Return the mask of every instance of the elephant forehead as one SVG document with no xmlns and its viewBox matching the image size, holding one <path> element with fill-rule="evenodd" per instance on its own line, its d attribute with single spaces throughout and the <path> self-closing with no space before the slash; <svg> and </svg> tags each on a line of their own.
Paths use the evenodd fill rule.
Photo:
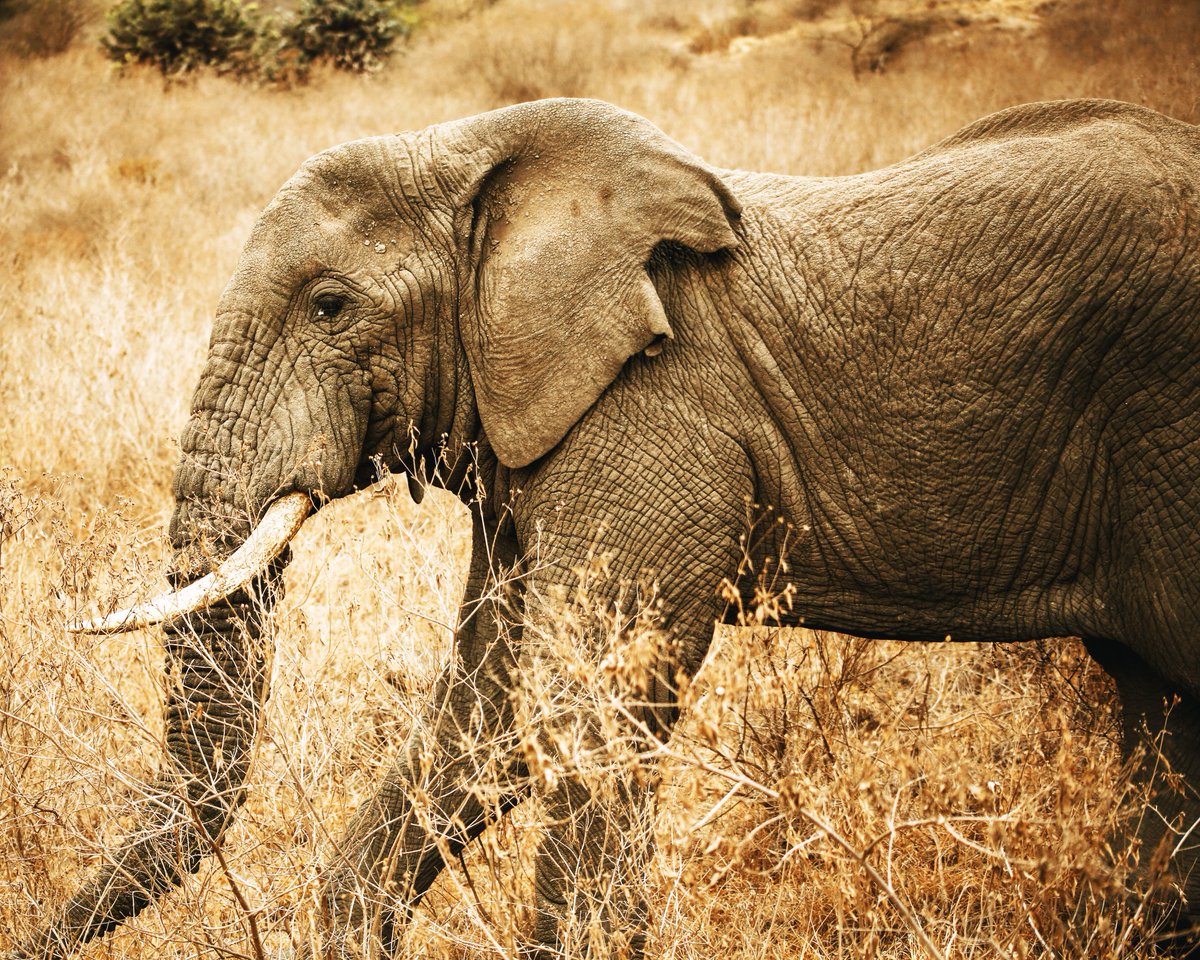
<svg viewBox="0 0 1200 960">
<path fill-rule="evenodd" d="M 345 242 L 346 229 L 333 222 L 310 217 L 280 216 L 277 211 L 269 211 L 261 217 L 245 246 L 226 294 L 255 289 L 263 282 L 277 284 L 286 278 L 298 282 L 301 274 L 312 275 L 321 272 L 329 260 L 329 252 Z"/>
<path fill-rule="evenodd" d="M 376 212 L 362 205 L 340 208 L 299 183 L 291 184 L 274 199 L 259 218 L 243 251 L 231 288 L 261 279 L 276 283 L 285 281 L 300 282 L 329 270 L 374 269 L 375 261 L 385 268 L 414 246 L 417 238 L 412 227 L 395 217 Z"/>
<path fill-rule="evenodd" d="M 389 138 L 375 137 L 347 142 L 327 149 L 307 159 L 283 188 L 295 186 L 303 190 L 314 190 L 337 200 L 359 195 L 363 192 L 378 189 L 380 172 L 388 169 L 393 151 L 389 145 Z"/>
<path fill-rule="evenodd" d="M 345 242 L 356 226 L 361 229 L 370 218 L 364 214 L 362 200 L 332 190 L 320 181 L 305 175 L 301 171 L 284 185 L 259 216 L 251 238 L 287 246 L 291 243 Z"/>
</svg>

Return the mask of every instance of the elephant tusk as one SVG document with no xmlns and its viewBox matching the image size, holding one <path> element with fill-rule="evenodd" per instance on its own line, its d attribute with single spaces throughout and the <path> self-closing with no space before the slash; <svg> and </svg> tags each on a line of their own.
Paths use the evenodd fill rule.
<svg viewBox="0 0 1200 960">
<path fill-rule="evenodd" d="M 212 573 L 179 590 L 162 594 L 142 604 L 114 612 L 105 617 L 68 624 L 68 631 L 75 633 L 112 634 L 145 628 L 192 613 L 215 603 L 249 584 L 269 562 L 279 555 L 298 531 L 313 508 L 308 494 L 297 492 L 285 496 L 274 502 L 243 544 Z"/>
</svg>

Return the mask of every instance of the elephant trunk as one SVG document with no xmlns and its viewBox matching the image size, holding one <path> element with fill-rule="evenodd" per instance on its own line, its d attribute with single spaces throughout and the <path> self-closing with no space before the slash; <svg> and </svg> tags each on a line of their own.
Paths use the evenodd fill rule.
<svg viewBox="0 0 1200 960">
<path fill-rule="evenodd" d="M 24 956 L 47 958 L 68 957 L 78 946 L 107 931 L 138 912 L 198 868 L 203 857 L 212 852 L 244 796 L 251 755 L 266 691 L 264 622 L 282 590 L 282 572 L 289 555 L 286 539 L 251 576 L 225 577 L 224 586 L 235 586 L 224 598 L 206 598 L 207 606 L 171 621 L 165 626 L 167 681 L 165 716 L 167 761 L 149 792 L 138 801 L 141 810 L 135 829 L 96 876 L 68 902 L 56 920 L 20 949 Z M 176 534 L 177 566 L 186 567 L 189 545 Z M 187 506 L 181 502 L 172 525 L 174 533 L 186 527 Z M 178 596 L 195 572 L 173 574 Z M 221 577 L 229 561 L 203 580 Z"/>
</svg>

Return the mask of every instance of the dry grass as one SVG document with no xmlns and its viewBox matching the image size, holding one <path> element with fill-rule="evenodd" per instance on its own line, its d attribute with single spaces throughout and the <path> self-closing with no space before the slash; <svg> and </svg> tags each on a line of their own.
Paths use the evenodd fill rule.
<svg viewBox="0 0 1200 960">
<path fill-rule="evenodd" d="M 0 928 L 19 938 L 120 835 L 160 753 L 161 641 L 151 633 L 102 640 L 69 638 L 64 624 L 79 608 L 146 592 L 159 582 L 171 468 L 214 305 L 257 212 L 305 156 L 342 139 L 422 126 L 531 96 L 598 95 L 643 113 L 717 165 L 813 174 L 849 173 L 897 160 L 986 112 L 1019 101 L 1086 95 L 1133 99 L 1193 122 L 1200 119 L 1192 10 L 1165 0 L 1118 5 L 1104 22 L 1064 4 L 1045 30 L 955 25 L 893 54 L 883 73 L 855 76 L 843 34 L 819 42 L 791 28 L 787 4 L 668 0 L 584 4 L 527 0 L 475 5 L 446 1 L 427 13 L 431 25 L 385 73 L 365 80 L 328 75 L 297 91 L 271 92 L 207 77 L 167 89 L 148 73 L 114 74 L 89 44 L 43 59 L 0 59 L 0 720 Z M 650 951 L 660 957 L 921 957 L 923 937 L 945 956 L 1156 956 L 1109 897 L 1123 882 L 1104 843 L 1111 825 L 1137 813 L 1117 770 L 1105 682 L 1076 645 L 903 647 L 798 632 L 719 631 L 714 657 L 684 697 L 694 708 L 662 755 Z M 353 806 L 368 795 L 402 741 L 447 649 L 467 547 L 462 508 L 443 496 L 416 507 L 387 485 L 321 513 L 297 541 L 271 669 L 272 692 L 247 807 L 224 843 L 229 872 L 209 862 L 174 895 L 89 951 L 96 958 L 249 954 L 246 903 L 270 949 L 306 935 L 323 861 Z M 525 924 L 538 809 L 527 804 L 434 887 L 404 946 L 414 955 L 448 957 L 505 952 Z M 809 14 L 853 24 L 837 4 L 813 3 Z"/>
</svg>

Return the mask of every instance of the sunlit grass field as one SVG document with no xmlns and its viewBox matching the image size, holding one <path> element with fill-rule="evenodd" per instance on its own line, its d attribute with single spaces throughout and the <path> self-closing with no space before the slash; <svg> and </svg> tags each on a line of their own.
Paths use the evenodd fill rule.
<svg viewBox="0 0 1200 960">
<path fill-rule="evenodd" d="M 1040 5 L 1006 0 L 865 4 L 729 0 L 501 0 L 492 4 L 427 0 L 419 29 L 385 71 L 365 78 L 319 73 L 307 86 L 279 91 L 208 75 L 169 84 L 150 71 L 115 72 L 97 50 L 97 22 L 64 53 L 43 59 L 0 55 L 0 952 L 29 933 L 123 834 L 161 756 L 162 649 L 156 631 L 102 639 L 69 636 L 65 623 L 81 612 L 144 596 L 162 585 L 171 474 L 214 307 L 258 212 L 306 156 L 342 140 L 415 128 L 538 96 L 598 96 L 643 114 L 716 166 L 824 176 L 854 173 L 899 160 L 985 113 L 1017 102 L 1078 96 L 1121 97 L 1200 122 L 1199 14 L 1183 1 Z M 1122 847 L 1108 838 L 1143 810 L 1119 767 L 1107 681 L 1076 643 L 908 646 L 796 631 L 724 630 L 686 699 L 693 706 L 660 762 L 658 853 L 650 873 L 652 957 L 1159 957 L 1138 898 L 1123 899 Z M 246 806 L 224 842 L 225 867 L 209 861 L 175 893 L 87 951 L 94 958 L 245 957 L 292 948 L 315 924 L 322 866 L 354 806 L 369 796 L 401 744 L 448 649 L 470 542 L 464 507 L 436 493 L 414 506 L 403 482 L 388 481 L 324 510 L 299 534 L 276 622 L 268 706 Z M 415 957 L 513 956 L 529 922 L 538 807 L 528 802 L 440 879 L 414 919 L 401 951 Z M 944 14 L 938 26 L 877 56 L 867 42 L 884 17 Z"/>
</svg>

